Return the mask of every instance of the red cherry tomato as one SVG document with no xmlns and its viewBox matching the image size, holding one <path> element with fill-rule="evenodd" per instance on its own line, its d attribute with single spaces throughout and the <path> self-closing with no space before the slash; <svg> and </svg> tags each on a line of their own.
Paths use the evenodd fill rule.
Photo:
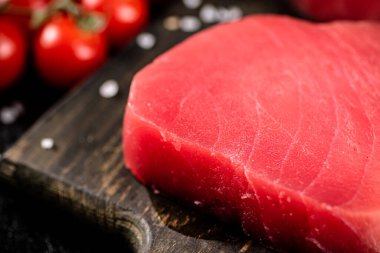
<svg viewBox="0 0 380 253">
<path fill-rule="evenodd" d="M 29 29 L 29 25 L 32 13 L 47 6 L 52 0 L 9 0 L 8 2 L 8 6 L 9 6 L 5 13 L 5 15 L 22 27 L 26 31 L 30 30 Z"/>
<path fill-rule="evenodd" d="M 144 27 L 147 23 L 149 14 L 148 8 L 148 4 L 146 0 L 81 0 L 80 2 L 85 10 L 101 12 L 105 14 L 108 20 L 106 30 L 106 34 L 109 41 L 114 47 L 121 47 L 133 39 Z"/>
<path fill-rule="evenodd" d="M 66 15 L 59 15 L 54 17 L 39 30 L 36 36 L 35 41 L 34 48 L 36 64 L 40 73 L 49 83 L 58 87 L 72 87 L 99 67 L 105 61 L 107 52 L 107 47 L 106 40 L 101 32 L 85 31 L 80 29 L 72 18 Z"/>
<path fill-rule="evenodd" d="M 46 6 L 51 0 L 9 0 L 9 3 L 14 6 L 19 7 L 23 7 L 31 9 L 31 10 Z"/>
<path fill-rule="evenodd" d="M 14 24 L 9 21 L 2 18 L 0 21 L 0 90 L 9 86 L 15 81 L 22 71 L 25 62 L 26 48 L 25 40 L 23 34 L 21 30 L 18 26 Z"/>
</svg>

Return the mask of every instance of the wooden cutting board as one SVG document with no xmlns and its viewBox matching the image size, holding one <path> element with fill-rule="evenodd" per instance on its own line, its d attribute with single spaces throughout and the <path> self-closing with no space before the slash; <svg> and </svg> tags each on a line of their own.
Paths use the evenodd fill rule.
<svg viewBox="0 0 380 253">
<path fill-rule="evenodd" d="M 262 247 L 259 243 L 244 236 L 238 229 L 226 225 L 203 214 L 155 194 L 139 183 L 124 166 L 122 156 L 121 133 L 123 114 L 131 80 L 134 74 L 158 55 L 184 39 L 191 34 L 180 32 L 171 32 L 164 29 L 162 25 L 164 18 L 170 15 L 197 15 L 197 10 L 192 11 L 185 9 L 180 1 L 174 1 L 171 6 L 153 11 L 153 20 L 148 30 L 157 36 L 157 44 L 153 50 L 145 51 L 133 44 L 121 53 L 111 58 L 107 64 L 78 89 L 72 92 L 41 118 L 4 156 L 0 169 L 0 178 L 17 186 L 54 201 L 86 218 L 90 219 L 109 229 L 117 230 L 124 235 L 136 252 L 272 252 Z M 282 0 L 213 1 L 216 6 L 240 5 L 245 14 L 270 12 L 276 13 L 285 11 Z M 110 99 L 101 98 L 98 93 L 99 86 L 107 79 L 114 79 L 118 81 L 121 89 L 117 97 Z M 53 138 L 56 146 L 51 150 L 43 150 L 40 145 L 40 140 L 47 137 Z"/>
</svg>

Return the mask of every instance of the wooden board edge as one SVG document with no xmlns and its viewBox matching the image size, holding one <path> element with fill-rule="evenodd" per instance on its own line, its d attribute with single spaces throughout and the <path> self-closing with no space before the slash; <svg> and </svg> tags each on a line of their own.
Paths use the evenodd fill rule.
<svg viewBox="0 0 380 253">
<path fill-rule="evenodd" d="M 141 215 L 135 214 L 119 205 L 112 203 L 101 198 L 97 198 L 82 188 L 75 187 L 67 182 L 58 179 L 51 175 L 44 174 L 29 167 L 21 164 L 17 164 L 4 157 L 0 162 L 0 181 L 19 189 L 40 199 L 42 199 L 59 206 L 68 212 L 85 219 L 93 224 L 98 225 L 107 231 L 112 231 L 116 228 L 119 232 L 128 242 L 135 252 L 149 252 L 152 244 L 152 238 L 151 229 L 147 221 Z M 75 201 L 80 197 L 81 201 Z"/>
</svg>

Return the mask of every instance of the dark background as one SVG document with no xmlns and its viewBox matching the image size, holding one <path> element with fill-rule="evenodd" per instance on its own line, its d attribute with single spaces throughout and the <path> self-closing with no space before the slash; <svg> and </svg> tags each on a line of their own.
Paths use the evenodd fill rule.
<svg viewBox="0 0 380 253">
<path fill-rule="evenodd" d="M 103 230 L 99 227 L 74 216 L 47 202 L 30 195 L 21 189 L 17 189 L 0 181 L 0 252 L 79 252 L 130 252 L 128 245 L 121 236 Z M 35 72 L 31 63 L 28 72 L 15 86 L 8 90 L 0 92 L 0 110 L 17 102 L 23 104 L 23 112 L 13 124 L 5 125 L 0 122 L 0 155 L 12 145 L 33 123 L 39 116 L 64 95 L 65 91 L 52 89 L 44 85 Z"/>
</svg>

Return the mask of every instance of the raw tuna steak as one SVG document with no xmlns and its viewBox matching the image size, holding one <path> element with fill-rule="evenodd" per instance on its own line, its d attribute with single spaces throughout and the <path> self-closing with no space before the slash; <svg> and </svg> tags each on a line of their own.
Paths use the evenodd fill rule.
<svg viewBox="0 0 380 253">
<path fill-rule="evenodd" d="M 123 131 L 125 162 L 138 179 L 166 194 L 209 211 L 225 220 L 240 222 L 247 233 L 285 251 L 316 252 L 380 252 L 380 24 L 365 22 L 339 22 L 318 25 L 282 16 L 255 16 L 230 24 L 224 24 L 198 34 L 161 56 L 137 74 L 133 81 L 127 106 Z"/>
<path fill-rule="evenodd" d="M 320 20 L 347 19 L 380 19 L 380 0 L 292 0 L 296 7 L 302 12 L 308 16 Z"/>
</svg>

